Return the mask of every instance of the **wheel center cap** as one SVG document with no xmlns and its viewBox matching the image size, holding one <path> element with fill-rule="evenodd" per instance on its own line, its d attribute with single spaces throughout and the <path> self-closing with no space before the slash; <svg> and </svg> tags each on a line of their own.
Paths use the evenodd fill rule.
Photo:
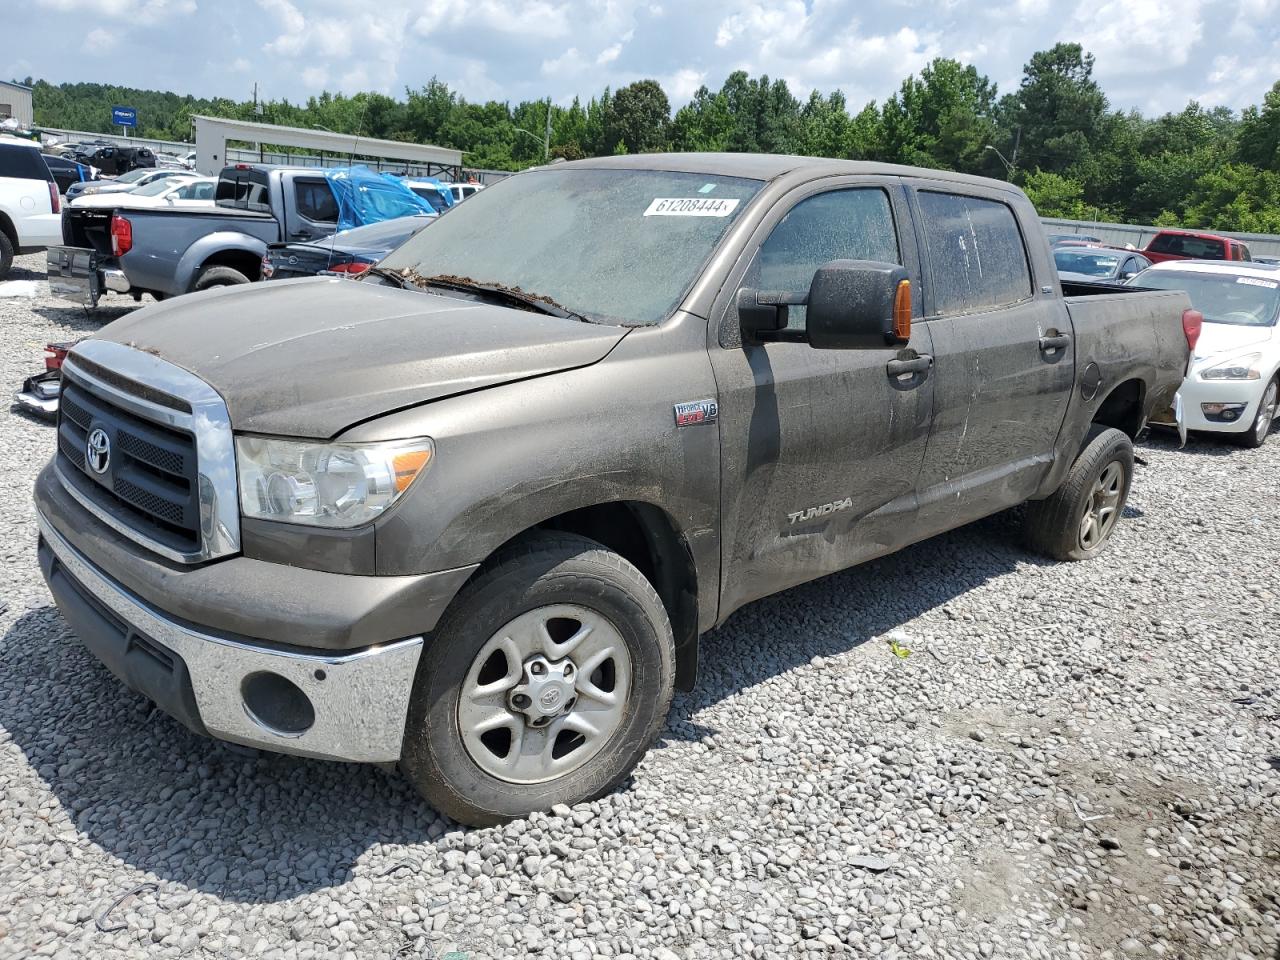
<svg viewBox="0 0 1280 960">
<path fill-rule="evenodd" d="M 554 718 L 569 712 L 576 701 L 575 687 L 576 671 L 575 665 L 567 658 L 552 663 L 540 655 L 528 659 L 523 665 L 521 681 L 508 694 L 508 704 L 513 711 L 524 715 L 527 721 L 534 726 L 544 726 Z"/>
</svg>

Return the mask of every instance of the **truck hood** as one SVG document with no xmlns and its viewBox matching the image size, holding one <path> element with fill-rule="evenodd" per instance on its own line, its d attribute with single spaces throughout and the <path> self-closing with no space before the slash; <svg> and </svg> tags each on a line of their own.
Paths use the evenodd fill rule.
<svg viewBox="0 0 1280 960">
<path fill-rule="evenodd" d="M 1194 359 L 1198 361 L 1206 358 L 1238 352 L 1244 348 L 1269 342 L 1274 336 L 1276 328 L 1272 326 L 1253 326 L 1210 322 L 1206 321 L 1203 325 L 1200 337 L 1196 346 Z"/>
<path fill-rule="evenodd" d="M 593 324 L 424 292 L 337 278 L 307 278 L 212 289 L 141 309 L 103 328 L 96 336 L 150 352 L 199 376 L 222 394 L 235 430 L 283 436 L 331 438 L 353 424 L 407 407 L 469 391 L 589 365 L 603 359 L 628 332 L 627 328 Z"/>
</svg>

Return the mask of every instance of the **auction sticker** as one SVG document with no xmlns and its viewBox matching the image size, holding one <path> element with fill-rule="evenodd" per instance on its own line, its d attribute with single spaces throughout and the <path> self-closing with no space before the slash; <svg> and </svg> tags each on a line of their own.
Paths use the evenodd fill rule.
<svg viewBox="0 0 1280 960">
<path fill-rule="evenodd" d="M 1280 286 L 1280 282 L 1266 280 L 1258 278 L 1246 277 L 1238 277 L 1235 283 L 1262 287 L 1273 290 Z"/>
<path fill-rule="evenodd" d="M 739 199 L 731 199 L 700 197 L 696 198 L 655 198 L 644 212 L 644 217 L 655 216 L 724 217 L 729 216 L 740 203 Z"/>
</svg>

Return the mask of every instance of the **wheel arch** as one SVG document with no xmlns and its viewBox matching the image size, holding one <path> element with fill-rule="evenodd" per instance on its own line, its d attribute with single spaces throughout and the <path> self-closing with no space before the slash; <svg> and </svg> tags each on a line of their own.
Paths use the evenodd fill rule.
<svg viewBox="0 0 1280 960">
<path fill-rule="evenodd" d="M 1134 440 L 1145 423 L 1145 404 L 1147 388 L 1146 382 L 1140 378 L 1134 377 L 1119 383 L 1109 391 L 1098 406 L 1092 418 L 1092 423 L 1119 429 Z"/>
<path fill-rule="evenodd" d="M 651 503 L 635 500 L 602 502 L 565 511 L 540 521 L 506 540 L 489 555 L 494 556 L 513 543 L 538 531 L 574 533 L 597 542 L 628 560 L 649 580 L 663 603 L 671 623 L 676 647 L 676 687 L 681 690 L 691 690 L 696 680 L 698 649 L 698 572 L 688 540 L 667 511 Z"/>
<path fill-rule="evenodd" d="M 4 233 L 10 241 L 16 253 L 20 245 L 15 224 L 6 211 L 0 209 L 0 233 Z"/>
</svg>

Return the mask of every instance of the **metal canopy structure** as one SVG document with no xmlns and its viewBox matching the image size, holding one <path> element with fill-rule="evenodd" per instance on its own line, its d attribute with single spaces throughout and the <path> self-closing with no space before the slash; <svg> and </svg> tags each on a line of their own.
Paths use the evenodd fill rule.
<svg viewBox="0 0 1280 960">
<path fill-rule="evenodd" d="M 316 129 L 289 127 L 197 115 L 192 117 L 195 126 L 196 156 L 196 169 L 204 174 L 216 175 L 227 162 L 227 141 L 237 141 L 308 149 L 332 156 L 351 156 L 391 160 L 425 166 L 429 175 L 440 174 L 452 179 L 461 178 L 462 151 L 434 146 L 362 137 Z"/>
</svg>

